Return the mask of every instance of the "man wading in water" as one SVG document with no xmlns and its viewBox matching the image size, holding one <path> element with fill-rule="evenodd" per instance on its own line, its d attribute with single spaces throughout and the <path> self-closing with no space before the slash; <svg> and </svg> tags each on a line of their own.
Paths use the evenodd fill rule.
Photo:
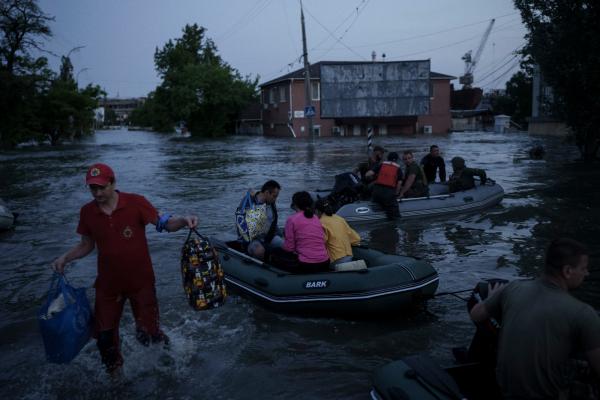
<svg viewBox="0 0 600 400">
<path fill-rule="evenodd" d="M 96 290 L 94 336 L 104 364 L 111 375 L 117 376 L 123 363 L 119 343 L 119 325 L 125 301 L 130 301 L 136 325 L 136 337 L 145 347 L 151 343 L 168 343 L 168 338 L 159 328 L 159 313 L 155 290 L 155 279 L 145 234 L 145 225 L 152 222 L 159 232 L 164 231 L 173 232 L 185 227 L 193 228 L 197 226 L 197 216 L 176 217 L 166 214 L 159 215 L 156 209 L 141 195 L 120 192 L 115 189 L 115 176 L 111 168 L 104 164 L 94 164 L 89 169 L 86 176 L 86 182 L 94 199 L 81 208 L 77 233 L 81 235 L 81 241 L 54 261 L 52 265 L 56 272 L 63 273 L 66 263 L 87 256 L 97 245 L 98 249 L 98 274 L 94 285 Z"/>
</svg>

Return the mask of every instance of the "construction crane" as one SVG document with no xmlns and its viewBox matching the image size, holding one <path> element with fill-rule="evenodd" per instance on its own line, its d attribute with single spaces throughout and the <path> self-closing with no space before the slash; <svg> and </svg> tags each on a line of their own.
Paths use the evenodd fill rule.
<svg viewBox="0 0 600 400">
<path fill-rule="evenodd" d="M 464 75 L 460 76 L 459 81 L 463 85 L 463 89 L 467 89 L 471 88 L 474 80 L 473 75 L 474 70 L 477 64 L 482 53 L 486 43 L 488 39 L 493 26 L 495 22 L 495 19 L 492 19 L 489 24 L 482 38 L 476 53 L 474 57 L 472 57 L 472 50 L 469 50 L 462 58 L 463 61 L 465 61 L 465 71 Z"/>
</svg>

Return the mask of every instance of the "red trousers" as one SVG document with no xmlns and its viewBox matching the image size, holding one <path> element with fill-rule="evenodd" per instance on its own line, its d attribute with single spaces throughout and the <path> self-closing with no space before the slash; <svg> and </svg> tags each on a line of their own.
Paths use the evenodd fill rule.
<svg viewBox="0 0 600 400">
<path fill-rule="evenodd" d="M 116 294 L 107 292 L 101 289 L 96 289 L 95 310 L 95 336 L 97 340 L 97 345 L 101 354 L 103 363 L 106 365 L 108 372 L 122 366 L 123 361 L 120 350 L 119 327 L 121 317 L 126 300 L 130 302 L 135 320 L 136 328 L 136 337 L 142 344 L 147 345 L 151 342 L 167 342 L 168 340 L 159 327 L 159 311 L 154 284 L 149 284 L 141 289 L 134 291 Z"/>
</svg>

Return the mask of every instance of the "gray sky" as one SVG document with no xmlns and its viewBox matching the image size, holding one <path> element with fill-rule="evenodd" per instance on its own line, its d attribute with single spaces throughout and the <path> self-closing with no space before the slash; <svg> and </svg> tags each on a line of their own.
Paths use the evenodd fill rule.
<svg viewBox="0 0 600 400">
<path fill-rule="evenodd" d="M 153 56 L 156 46 L 162 47 L 167 40 L 180 37 L 183 25 L 196 23 L 206 28 L 208 37 L 214 40 L 223 59 L 244 75 L 260 76 L 261 83 L 303 66 L 299 60 L 302 50 L 299 0 L 102 0 L 40 0 L 40 7 L 56 19 L 51 25 L 54 36 L 47 44 L 48 49 L 59 55 L 67 54 L 74 46 L 86 46 L 70 55 L 81 86 L 91 82 L 101 85 L 111 97 L 128 97 L 143 96 L 160 84 L 154 69 Z M 511 0 L 303 0 L 310 62 L 343 60 L 348 61 L 370 60 L 372 51 L 376 51 L 378 60 L 383 52 L 387 61 L 430 59 L 432 71 L 458 76 L 464 72 L 463 54 L 472 49 L 474 55 L 491 18 L 497 19 L 475 72 L 475 84 L 485 89 L 503 88 L 505 83 L 519 67 L 511 52 L 523 46 L 525 30 Z M 60 60 L 50 56 L 50 63 L 56 70 Z"/>
</svg>

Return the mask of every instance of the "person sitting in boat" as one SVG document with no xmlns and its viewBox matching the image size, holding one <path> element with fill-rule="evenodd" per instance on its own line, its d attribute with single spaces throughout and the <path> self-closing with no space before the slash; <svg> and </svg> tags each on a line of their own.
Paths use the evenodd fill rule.
<svg viewBox="0 0 600 400">
<path fill-rule="evenodd" d="M 278 217 L 275 203 L 281 189 L 280 184 L 274 180 L 269 180 L 264 184 L 259 192 L 255 193 L 248 190 L 236 211 L 236 225 L 238 233 L 238 239 L 249 255 L 260 259 L 264 259 L 266 250 L 281 247 L 283 240 L 277 233 L 277 227 Z"/>
<path fill-rule="evenodd" d="M 438 145 L 430 145 L 430 152 L 425 156 L 421 160 L 420 164 L 423 169 L 428 182 L 435 182 L 437 171 L 439 173 L 440 182 L 446 182 L 446 172 L 444 159 L 440 155 L 440 151 Z"/>
<path fill-rule="evenodd" d="M 326 246 L 330 261 L 332 265 L 348 262 L 352 261 L 353 255 L 351 246 L 360 244 L 360 237 L 356 231 L 349 226 L 345 219 L 333 213 L 332 207 L 327 198 L 321 198 L 316 203 L 315 207 L 325 234 L 325 238 Z"/>
<path fill-rule="evenodd" d="M 368 162 L 361 162 L 353 172 L 359 175 L 363 183 L 367 184 L 373 181 L 377 177 L 372 173 L 368 173 L 375 168 L 380 165 L 384 158 L 385 150 L 382 146 L 376 145 L 373 149 L 367 161 Z"/>
<path fill-rule="evenodd" d="M 402 186 L 403 175 L 400 166 L 397 162 L 400 156 L 395 152 L 390 152 L 386 161 L 380 164 L 374 171 L 377 175 L 373 188 L 372 200 L 383 208 L 388 219 L 394 219 L 400 217 L 400 214 L 397 200 L 397 196 Z"/>
<path fill-rule="evenodd" d="M 403 154 L 403 158 L 406 168 L 405 175 L 406 177 L 398 195 L 398 198 L 421 197 L 427 196 L 429 191 L 427 184 L 427 179 L 423 170 L 419 164 L 415 160 L 412 151 L 406 150 Z"/>
<path fill-rule="evenodd" d="M 535 280 L 516 280 L 503 287 L 492 286 L 489 297 L 472 308 L 469 315 L 477 323 L 483 323 L 491 318 L 501 321 L 496 372 L 497 380 L 505 399 L 569 399 L 569 387 L 576 376 L 577 368 L 573 358 L 579 354 L 586 356 L 592 371 L 596 374 L 594 382 L 600 380 L 600 319 L 595 309 L 572 296 L 570 292 L 580 286 L 588 274 L 589 252 L 583 244 L 569 238 L 560 238 L 552 241 L 546 251 L 544 271 L 541 277 Z"/>
<path fill-rule="evenodd" d="M 319 218 L 314 213 L 313 204 L 313 200 L 310 194 L 305 191 L 297 192 L 293 195 L 291 207 L 297 212 L 289 217 L 286 221 L 284 232 L 285 237 L 282 249 L 286 251 L 295 253 L 298 257 L 297 272 L 302 273 L 309 273 L 329 270 L 330 261 L 325 242 L 325 234 Z"/>
<path fill-rule="evenodd" d="M 466 167 L 465 160 L 460 157 L 454 157 L 451 161 L 453 169 L 453 173 L 450 177 L 448 183 L 450 193 L 471 189 L 475 187 L 475 181 L 474 176 L 478 176 L 480 178 L 481 186 L 485 184 L 487 180 L 486 172 L 482 169 L 470 168 Z"/>
</svg>

